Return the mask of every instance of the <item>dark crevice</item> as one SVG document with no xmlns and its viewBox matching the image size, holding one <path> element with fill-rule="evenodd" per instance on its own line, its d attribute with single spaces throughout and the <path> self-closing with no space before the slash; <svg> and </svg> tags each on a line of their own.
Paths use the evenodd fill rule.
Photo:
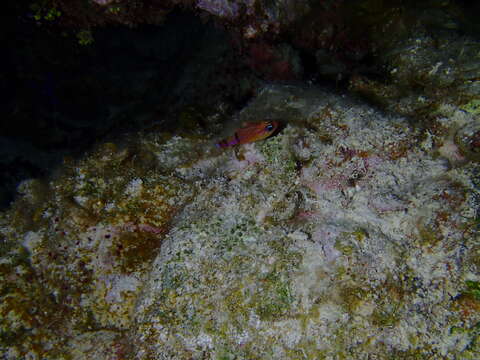
<svg viewBox="0 0 480 360">
<path fill-rule="evenodd" d="M 72 30 L 38 26 L 28 14 L 28 8 L 19 6 L 12 8 L 17 14 L 3 25 L 16 34 L 15 41 L 2 33 L 7 45 L 3 68 L 8 70 L 3 73 L 0 87 L 2 102 L 0 129 L 0 207 L 6 207 L 14 197 L 15 189 L 19 182 L 27 178 L 47 175 L 60 164 L 64 156 L 80 157 L 95 144 L 129 132 L 135 132 L 156 122 L 161 122 L 162 114 L 167 114 L 175 108 L 194 101 L 195 91 L 190 84 L 184 84 L 185 92 L 178 82 L 185 82 L 186 72 L 193 68 L 192 61 L 205 61 L 205 44 L 209 43 L 208 39 L 214 39 L 217 46 L 214 51 L 223 46 L 225 52 L 231 52 L 227 35 L 211 24 L 205 24 L 192 12 L 173 11 L 163 26 L 144 25 L 133 28 L 115 26 L 93 30 L 94 42 L 86 46 L 79 45 Z M 190 74 L 192 84 L 206 85 L 199 72 Z M 206 62 L 198 65 L 207 67 Z"/>
</svg>

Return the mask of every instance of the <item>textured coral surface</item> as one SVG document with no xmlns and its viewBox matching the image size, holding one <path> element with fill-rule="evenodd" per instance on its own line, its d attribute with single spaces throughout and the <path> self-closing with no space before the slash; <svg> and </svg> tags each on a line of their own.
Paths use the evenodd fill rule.
<svg viewBox="0 0 480 360">
<path fill-rule="evenodd" d="M 247 121 L 274 119 L 283 121 L 283 130 L 267 140 L 221 151 L 213 146 L 215 139 L 150 132 L 133 136 L 117 144 L 105 143 L 82 159 L 67 161 L 58 175 L 50 180 L 27 180 L 19 187 L 22 196 L 0 218 L 0 349 L 5 359 L 404 359 L 474 359 L 479 357 L 480 289 L 478 227 L 478 161 L 470 153 L 478 120 L 475 114 L 444 103 L 435 114 L 435 129 L 411 125 L 405 118 L 385 114 L 348 96 L 313 87 L 265 86 L 257 97 L 232 119 L 232 129 Z"/>
</svg>

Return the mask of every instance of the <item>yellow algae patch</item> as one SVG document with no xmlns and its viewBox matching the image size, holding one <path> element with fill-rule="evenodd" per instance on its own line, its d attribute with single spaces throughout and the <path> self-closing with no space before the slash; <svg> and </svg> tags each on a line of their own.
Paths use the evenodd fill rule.
<svg viewBox="0 0 480 360">
<path fill-rule="evenodd" d="M 102 327 L 120 329 L 126 329 L 130 327 L 138 290 L 140 286 L 140 282 L 134 278 L 126 276 L 125 277 L 113 275 L 104 280 L 97 282 L 92 298 L 93 303 L 89 304 L 96 322 Z"/>
</svg>

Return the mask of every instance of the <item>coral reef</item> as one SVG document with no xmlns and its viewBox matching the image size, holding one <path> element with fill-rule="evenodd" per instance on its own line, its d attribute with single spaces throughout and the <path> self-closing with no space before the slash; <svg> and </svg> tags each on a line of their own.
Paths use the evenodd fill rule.
<svg viewBox="0 0 480 360">
<path fill-rule="evenodd" d="M 172 218 L 191 194 L 188 185 L 154 171 L 152 155 L 145 151 L 135 153 L 128 149 L 121 149 L 112 144 L 104 144 L 86 160 L 66 166 L 62 175 L 48 183 L 37 181 L 25 181 L 18 190 L 25 195 L 15 203 L 12 210 L 4 219 L 10 226 L 3 228 L 2 260 L 2 339 L 6 358 L 16 358 L 25 356 L 60 357 L 68 347 L 82 340 L 89 332 L 98 331 L 100 338 L 109 337 L 115 344 L 124 342 L 122 331 L 128 327 L 136 299 L 140 291 L 143 277 L 169 229 Z M 21 233 L 24 238 L 19 243 L 17 235 Z"/>
<path fill-rule="evenodd" d="M 4 358 L 211 359 L 263 359 L 416 358 L 473 359 L 479 356 L 478 325 L 480 321 L 478 224 L 479 202 L 476 115 L 445 103 L 429 126 L 414 126 L 404 117 L 386 114 L 349 97 L 314 87 L 268 85 L 231 120 L 234 128 L 244 121 L 274 119 L 283 121 L 283 130 L 265 141 L 224 150 L 214 148 L 214 139 L 149 132 L 129 137 L 121 144 L 105 143 L 80 160 L 67 161 L 57 176 L 49 180 L 28 180 L 18 188 L 22 194 L 9 210 L 0 214 L 0 301 L 0 350 Z"/>
<path fill-rule="evenodd" d="M 29 160 L 48 167 L 64 158 L 56 174 L 38 179 L 34 170 L 17 188 L 19 195 L 9 208 L 0 213 L 0 358 L 13 359 L 480 359 L 480 247 L 478 238 L 480 209 L 480 82 L 479 43 L 470 29 L 479 29 L 474 16 L 462 13 L 462 4 L 452 1 L 379 1 L 131 0 L 36 0 L 12 5 L 22 12 L 16 19 L 28 25 L 24 43 L 6 39 L 19 49 L 9 59 L 13 75 L 1 75 L 9 114 L 15 117 L 1 130 L 25 135 L 16 155 L 4 160 L 18 167 Z M 213 145 L 245 122 L 275 121 L 282 125 L 266 140 L 225 149 Z M 175 25 L 159 36 L 134 38 L 117 28 L 95 33 L 95 27 L 113 25 L 163 24 L 169 12 Z M 90 145 L 99 141 L 86 155 L 72 159 L 60 151 L 47 158 L 39 149 L 59 150 L 51 144 Z M 320 78 L 333 80 L 362 98 L 354 98 L 334 89 L 314 86 Z M 229 31 L 229 36 L 195 21 L 192 13 Z M 309 80 L 308 85 L 267 85 L 263 82 Z M 26 95 L 21 100 L 10 95 L 13 85 Z M 112 128 L 136 130 L 118 137 Z M 98 60 L 108 52 L 116 61 L 103 63 Z M 14 147 L 1 135 L 2 150 Z M 138 54 L 141 61 L 129 62 L 126 55 Z M 79 55 L 79 49 L 96 53 L 93 57 Z M 52 41 L 61 27 L 62 42 Z M 49 36 L 40 36 L 37 27 L 41 25 Z"/>
<path fill-rule="evenodd" d="M 419 119 L 424 118 L 438 109 L 440 105 L 446 102 L 462 106 L 469 111 L 473 111 L 480 95 L 477 77 L 480 72 L 479 62 L 474 58 L 480 49 L 479 43 L 471 38 L 451 35 L 453 34 L 432 36 L 424 33 L 413 36 L 390 48 L 383 53 L 380 60 L 388 74 L 385 80 L 379 81 L 359 76 L 353 77 L 350 81 L 350 88 L 391 111 L 411 116 Z"/>
</svg>

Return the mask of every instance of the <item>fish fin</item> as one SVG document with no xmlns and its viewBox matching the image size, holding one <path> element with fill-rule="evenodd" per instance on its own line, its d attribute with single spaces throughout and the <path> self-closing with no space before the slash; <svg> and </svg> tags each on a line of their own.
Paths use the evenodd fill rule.
<svg viewBox="0 0 480 360">
<path fill-rule="evenodd" d="M 219 148 L 225 148 L 229 146 L 228 142 L 224 139 L 215 144 L 216 147 Z"/>
</svg>

